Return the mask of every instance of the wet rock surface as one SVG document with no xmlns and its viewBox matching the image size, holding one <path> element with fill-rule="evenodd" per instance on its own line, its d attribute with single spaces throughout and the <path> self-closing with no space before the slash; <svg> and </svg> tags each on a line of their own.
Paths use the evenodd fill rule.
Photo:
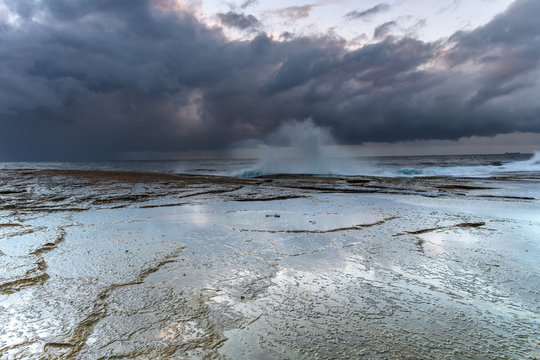
<svg viewBox="0 0 540 360">
<path fill-rule="evenodd" d="M 232 359 L 425 358 L 539 359 L 540 288 L 539 251 L 540 226 L 539 207 L 540 179 L 508 177 L 493 179 L 334 177 L 298 175 L 267 176 L 256 179 L 99 171 L 1 170 L 0 181 L 0 359 L 228 358 Z"/>
</svg>

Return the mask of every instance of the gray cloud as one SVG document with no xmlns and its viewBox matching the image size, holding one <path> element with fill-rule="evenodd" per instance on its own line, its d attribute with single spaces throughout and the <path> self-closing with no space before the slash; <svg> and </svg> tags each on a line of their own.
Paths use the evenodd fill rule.
<svg viewBox="0 0 540 360">
<path fill-rule="evenodd" d="M 392 28 L 396 26 L 396 22 L 394 21 L 390 21 L 382 24 L 376 27 L 374 31 L 374 38 L 379 39 L 385 37 L 389 33 Z"/>
<path fill-rule="evenodd" d="M 258 0 L 248 0 L 244 1 L 240 6 L 242 9 L 245 9 L 250 6 L 255 4 L 258 3 Z"/>
<path fill-rule="evenodd" d="M 318 6 L 318 4 L 308 4 L 300 6 L 293 6 L 281 9 L 275 12 L 280 16 L 284 18 L 290 22 L 296 21 L 300 19 L 309 17 L 311 12 L 314 7 Z"/>
<path fill-rule="evenodd" d="M 489 100 L 539 85 L 530 79 L 531 74 L 538 70 L 540 62 L 540 22 L 530 14 L 535 13 L 540 13 L 540 2 L 532 0 L 524 0 L 514 2 L 505 13 L 497 16 L 489 23 L 470 32 L 457 32 L 450 39 L 454 46 L 447 58 L 450 65 L 455 67 L 469 63 L 480 65 L 483 71 L 478 80 L 479 87 L 475 95 L 470 102 L 471 106 L 481 105 Z"/>
<path fill-rule="evenodd" d="M 284 8 L 271 12 L 285 19 L 289 23 L 293 23 L 301 19 L 308 18 L 314 8 L 328 5 L 339 4 L 342 0 L 327 0 L 321 1 L 315 3 L 298 6 L 292 6 Z"/>
<path fill-rule="evenodd" d="M 227 13 L 219 13 L 218 16 L 223 25 L 230 27 L 237 28 L 242 30 L 259 28 L 262 25 L 256 17 L 252 15 L 247 15 L 234 12 L 230 11 Z"/>
<path fill-rule="evenodd" d="M 368 9 L 360 11 L 353 11 L 346 14 L 345 16 L 348 20 L 365 19 L 370 17 L 378 13 L 386 11 L 390 9 L 390 5 L 386 3 L 381 3 L 369 9 Z"/>
<path fill-rule="evenodd" d="M 286 31 L 280 34 L 280 39 L 287 40 L 291 40 L 294 36 L 294 34 L 290 32 Z"/>
<path fill-rule="evenodd" d="M 312 117 L 316 123 L 330 128 L 338 140 L 350 144 L 371 141 L 389 142 L 420 139 L 455 139 L 465 136 L 488 136 L 519 131 L 540 133 L 540 105 L 536 99 L 540 89 L 540 25 L 537 19 L 540 3 L 535 0 L 520 0 L 489 23 L 472 31 L 455 33 L 449 41 L 430 43 L 407 37 L 388 37 L 350 52 L 344 40 L 333 36 L 290 37 L 285 41 L 278 41 L 262 33 L 249 41 L 228 41 L 219 29 L 206 26 L 189 13 L 163 10 L 166 0 L 77 0 L 26 1 L 25 9 L 16 1 L 5 2 L 12 11 L 23 14 L 18 25 L 5 23 L 0 25 L 0 160 L 93 159 L 118 158 L 123 154 L 154 153 L 223 149 L 232 142 L 263 137 L 288 119 Z"/>
</svg>

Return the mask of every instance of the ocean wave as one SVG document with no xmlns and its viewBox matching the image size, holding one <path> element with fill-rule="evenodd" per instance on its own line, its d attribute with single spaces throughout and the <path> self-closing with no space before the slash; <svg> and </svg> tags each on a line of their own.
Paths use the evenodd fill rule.
<svg viewBox="0 0 540 360">
<path fill-rule="evenodd" d="M 494 161 L 491 165 L 473 166 L 432 167 L 420 168 L 379 169 L 379 175 L 396 176 L 449 176 L 462 177 L 466 176 L 477 177 L 486 177 L 514 173 L 540 173 L 540 151 L 536 151 L 530 159 L 515 161 Z"/>
<path fill-rule="evenodd" d="M 307 174 L 325 176 L 371 176 L 394 177 L 430 177 L 434 176 L 457 177 L 488 177 L 509 174 L 530 174 L 535 173 L 540 174 L 540 151 L 535 151 L 531 158 L 524 160 L 512 160 L 511 155 L 502 155 L 498 159 L 487 158 L 483 161 L 488 164 L 477 165 L 465 164 L 461 166 L 417 166 L 421 162 L 422 157 L 415 157 L 417 164 L 410 160 L 411 166 L 395 166 L 388 167 L 378 163 L 376 159 L 369 162 L 362 160 L 343 159 L 325 162 L 332 162 L 334 166 L 315 167 L 311 166 L 302 166 L 302 161 L 289 161 L 285 159 L 279 159 L 280 166 L 268 166 L 268 162 L 262 161 L 251 168 L 240 171 L 233 175 L 240 177 L 254 177 L 279 174 Z M 408 165 L 405 159 L 401 165 Z M 279 162 L 274 160 L 273 165 Z"/>
</svg>

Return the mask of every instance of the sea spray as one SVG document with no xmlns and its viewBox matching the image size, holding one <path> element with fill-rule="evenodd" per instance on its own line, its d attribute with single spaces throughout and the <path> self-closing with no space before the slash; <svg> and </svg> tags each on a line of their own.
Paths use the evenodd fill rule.
<svg viewBox="0 0 540 360">
<path fill-rule="evenodd" d="M 255 166 L 238 174 L 240 176 L 251 177 L 269 174 L 314 174 L 318 175 L 340 173 L 339 159 L 344 154 L 337 154 L 336 143 L 328 129 L 316 125 L 311 118 L 300 120 L 291 120 L 281 125 L 278 129 L 258 145 L 261 156 Z M 330 147 L 334 147 L 331 152 Z"/>
<path fill-rule="evenodd" d="M 339 146 L 328 129 L 316 125 L 312 119 L 299 120 L 292 120 L 283 124 L 273 133 L 261 141 L 249 141 L 249 148 L 253 148 L 255 143 L 259 151 L 260 157 L 254 166 L 229 175 L 244 177 L 254 177 L 263 175 L 282 174 L 342 175 L 396 177 L 421 177 L 432 176 L 455 177 L 487 177 L 501 175 L 526 173 L 540 175 L 540 152 L 536 150 L 530 159 L 522 159 L 527 154 L 520 154 L 520 159 L 516 160 L 514 155 L 484 155 L 477 159 L 473 155 L 438 158 L 439 166 L 427 166 L 423 156 L 403 157 L 394 157 L 372 158 L 355 157 Z M 462 165 L 456 162 L 456 157 L 460 159 Z M 392 164 L 388 163 L 387 158 L 393 159 Z"/>
</svg>

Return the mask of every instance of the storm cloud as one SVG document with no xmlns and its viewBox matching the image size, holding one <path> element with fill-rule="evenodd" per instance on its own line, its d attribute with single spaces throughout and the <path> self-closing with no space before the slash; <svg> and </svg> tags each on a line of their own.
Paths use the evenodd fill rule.
<svg viewBox="0 0 540 360">
<path fill-rule="evenodd" d="M 311 117 L 315 123 L 329 128 L 339 141 L 350 144 L 378 141 L 389 142 L 422 139 L 455 139 L 465 136 L 488 136 L 519 131 L 540 133 L 540 105 L 537 99 L 540 92 L 540 23 L 537 19 L 540 3 L 536 0 L 519 0 L 487 24 L 474 30 L 457 32 L 446 41 L 427 42 L 407 37 L 388 37 L 350 51 L 345 40 L 334 35 L 294 36 L 283 41 L 261 33 L 251 40 L 230 41 L 219 27 L 206 25 L 173 0 L 69 0 L 24 1 L 10 0 L 3 2 L 16 21 L 0 18 L 0 160 L 93 159 L 121 158 L 125 154 L 223 149 L 237 141 L 263 137 L 287 120 Z"/>
<path fill-rule="evenodd" d="M 261 24 L 255 16 L 251 15 L 247 15 L 230 11 L 227 13 L 219 13 L 218 16 L 223 25 L 230 27 L 237 28 L 243 30 L 249 29 L 256 30 Z"/>
</svg>

